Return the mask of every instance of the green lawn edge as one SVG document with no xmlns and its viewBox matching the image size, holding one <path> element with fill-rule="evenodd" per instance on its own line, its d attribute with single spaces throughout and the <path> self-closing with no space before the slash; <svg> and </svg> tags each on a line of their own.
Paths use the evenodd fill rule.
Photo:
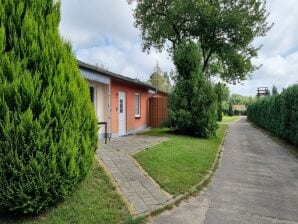
<svg viewBox="0 0 298 224">
<path fill-rule="evenodd" d="M 3 224 L 13 223 L 20 224 L 62 224 L 67 223 L 86 224 L 84 223 L 93 224 L 102 224 L 123 223 L 127 224 L 138 223 L 142 223 L 143 220 L 139 219 L 136 220 L 132 218 L 125 204 L 116 191 L 110 179 L 100 166 L 97 161 L 94 161 L 93 167 L 86 179 L 75 192 L 71 196 L 47 211 L 36 217 L 8 217 L 0 214 L 0 223 Z"/>
<path fill-rule="evenodd" d="M 217 132 L 217 136 L 209 139 L 202 139 L 194 137 L 171 134 L 170 135 L 167 129 L 153 129 L 144 135 L 165 136 L 169 138 L 169 140 L 154 146 L 148 149 L 138 153 L 133 156 L 144 169 L 160 186 L 164 190 L 175 196 L 192 192 L 195 187 L 207 176 L 209 175 L 218 156 L 228 125 L 226 124 L 220 123 Z"/>
<path fill-rule="evenodd" d="M 149 217 L 151 216 L 155 216 L 167 210 L 171 210 L 174 206 L 178 205 L 187 198 L 195 196 L 199 194 L 203 188 L 209 184 L 217 169 L 221 159 L 223 151 L 222 151 L 225 138 L 228 128 L 233 122 L 229 122 L 227 123 L 219 123 L 220 128 L 224 128 L 223 134 L 221 138 L 220 144 L 218 146 L 214 161 L 209 171 L 205 176 L 199 183 L 194 186 L 192 186 L 188 192 L 181 194 L 177 195 L 174 197 L 169 201 L 163 205 L 159 207 L 159 208 L 149 212 L 146 214 L 139 216 L 145 220 Z M 155 132 L 159 129 L 154 129 L 149 132 L 143 133 L 142 134 L 148 135 L 159 136 L 161 135 Z M 137 157 L 138 154 L 143 153 L 141 152 L 134 154 L 133 157 Z M 155 146 L 152 147 L 148 149 L 145 150 L 149 150 Z M 137 159 L 135 158 L 137 162 L 138 163 Z"/>
<path fill-rule="evenodd" d="M 237 116 L 223 116 L 223 118 L 221 122 L 228 122 L 228 123 L 236 121 L 241 117 Z"/>
</svg>

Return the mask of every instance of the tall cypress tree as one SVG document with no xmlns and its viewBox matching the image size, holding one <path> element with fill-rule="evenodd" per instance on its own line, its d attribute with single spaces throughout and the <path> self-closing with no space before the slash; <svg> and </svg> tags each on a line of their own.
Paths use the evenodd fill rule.
<svg viewBox="0 0 298 224">
<path fill-rule="evenodd" d="M 198 47 L 194 42 L 191 41 L 180 44 L 174 55 L 174 62 L 178 72 L 177 81 L 169 100 L 169 117 L 168 121 L 170 126 L 180 133 L 203 137 L 207 137 L 214 136 L 217 128 L 216 115 L 216 96 L 213 87 L 207 78 L 202 74 L 200 61 L 201 57 Z"/>
<path fill-rule="evenodd" d="M 71 46 L 63 41 L 59 34 L 58 28 L 60 19 L 60 4 L 53 0 L 0 0 L 0 137 L 0 211 L 23 214 L 37 213 L 69 195 L 85 177 L 90 169 L 97 144 L 97 125 L 93 107 L 89 98 L 88 87 L 80 75 L 76 60 L 72 53 Z"/>
</svg>

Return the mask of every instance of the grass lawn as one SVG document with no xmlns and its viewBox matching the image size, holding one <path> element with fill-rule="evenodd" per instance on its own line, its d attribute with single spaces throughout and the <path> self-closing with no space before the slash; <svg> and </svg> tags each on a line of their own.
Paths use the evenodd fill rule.
<svg viewBox="0 0 298 224">
<path fill-rule="evenodd" d="M 239 119 L 239 116 L 223 116 L 222 122 L 231 122 L 235 121 Z"/>
<path fill-rule="evenodd" d="M 51 209 L 40 216 L 35 218 L 12 219 L 7 217 L 0 217 L 0 223 L 5 223 L 40 224 L 61 224 L 68 223 L 83 224 L 87 223 L 90 224 L 94 223 L 101 224 L 107 224 L 122 223 L 130 217 L 129 212 L 121 199 L 110 182 L 110 180 L 95 161 L 92 169 L 86 180 L 74 194 L 63 202 L 59 204 L 54 208 Z"/>
<path fill-rule="evenodd" d="M 155 179 L 164 190 L 174 195 L 188 192 L 194 186 L 198 184 L 205 176 L 213 165 L 218 149 L 228 125 L 226 124 L 219 124 L 219 128 L 217 132 L 217 136 L 209 139 L 202 139 L 194 137 L 171 134 L 168 129 L 154 129 L 146 133 L 146 135 L 161 136 L 165 136 L 170 139 L 147 150 L 139 153 L 133 156 L 149 174 L 149 175 Z"/>
</svg>

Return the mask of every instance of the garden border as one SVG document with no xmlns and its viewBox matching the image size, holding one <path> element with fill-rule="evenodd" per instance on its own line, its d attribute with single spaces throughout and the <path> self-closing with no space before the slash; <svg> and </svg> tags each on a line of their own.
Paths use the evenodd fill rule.
<svg viewBox="0 0 298 224">
<path fill-rule="evenodd" d="M 207 174 L 198 184 L 194 186 L 186 193 L 178 195 L 170 199 L 166 202 L 162 204 L 157 208 L 152 210 L 149 210 L 141 214 L 136 215 L 136 211 L 129 201 L 126 198 L 123 194 L 119 186 L 114 178 L 104 163 L 101 159 L 96 157 L 96 161 L 104 170 L 109 177 L 113 186 L 114 186 L 116 191 L 123 201 L 124 202 L 133 218 L 139 220 L 147 220 L 154 216 L 155 216 L 167 210 L 170 210 L 179 205 L 183 201 L 191 197 L 199 195 L 202 191 L 211 181 L 213 176 L 215 175 L 221 161 L 224 149 L 224 144 L 227 132 L 228 132 L 230 127 L 239 120 L 237 120 L 228 124 L 220 144 L 218 147 L 215 159 L 212 165 Z M 133 156 L 133 155 L 138 153 L 135 153 L 129 156 L 133 159 L 135 163 L 147 177 L 163 191 L 170 195 L 170 194 L 162 189 L 159 185 L 143 168 Z M 160 143 L 153 144 L 148 147 L 144 148 L 143 150 L 150 148 L 155 145 L 159 144 Z"/>
<path fill-rule="evenodd" d="M 174 198 L 165 203 L 159 208 L 152 210 L 140 215 L 135 216 L 135 218 L 145 218 L 149 219 L 153 216 L 154 216 L 158 215 L 167 210 L 170 210 L 177 206 L 183 201 L 191 197 L 199 195 L 206 186 L 210 183 L 218 168 L 222 158 L 224 149 L 224 144 L 226 136 L 229 130 L 230 126 L 234 125 L 238 120 L 228 124 L 228 125 L 227 129 L 226 129 L 220 144 L 217 151 L 215 160 L 214 161 L 211 168 L 206 176 L 200 182 L 200 183 L 192 187 L 190 191 L 186 193 L 182 194 L 180 194 Z"/>
</svg>

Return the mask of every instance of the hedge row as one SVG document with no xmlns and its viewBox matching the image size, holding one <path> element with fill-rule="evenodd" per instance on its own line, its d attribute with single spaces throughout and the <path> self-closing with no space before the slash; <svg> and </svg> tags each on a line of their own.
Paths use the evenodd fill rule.
<svg viewBox="0 0 298 224">
<path fill-rule="evenodd" d="M 257 125 L 263 128 L 268 130 L 278 136 L 290 143 L 298 146 L 298 85 L 294 85 L 284 90 L 280 95 L 262 98 L 256 101 L 256 102 L 249 106 L 247 111 L 248 119 Z"/>
</svg>

